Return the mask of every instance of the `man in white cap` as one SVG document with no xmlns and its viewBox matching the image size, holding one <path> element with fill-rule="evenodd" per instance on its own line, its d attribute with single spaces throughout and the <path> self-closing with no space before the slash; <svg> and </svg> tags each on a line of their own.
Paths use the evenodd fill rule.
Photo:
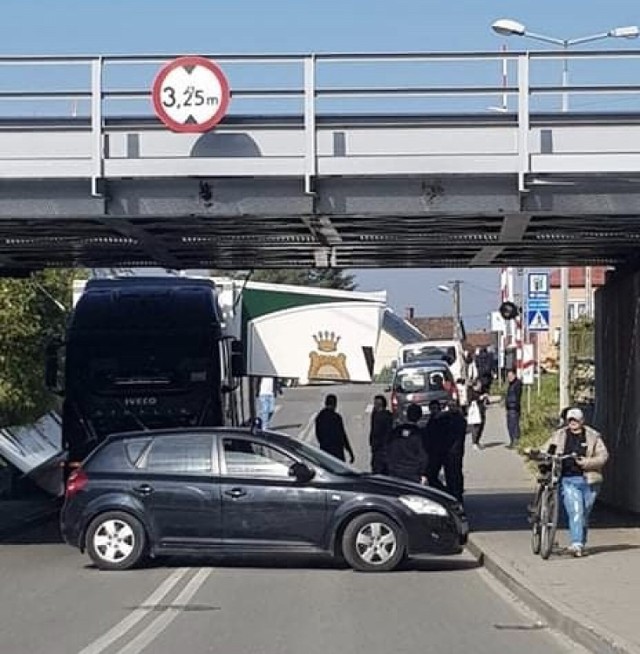
<svg viewBox="0 0 640 654">
<path fill-rule="evenodd" d="M 608 458 L 608 451 L 599 432 L 585 424 L 583 412 L 578 408 L 570 408 L 566 414 L 566 425 L 555 433 L 545 445 L 544 450 L 554 452 L 559 455 L 575 455 L 563 461 L 561 488 L 563 503 L 567 514 L 571 543 L 569 550 L 576 557 L 583 556 L 587 538 L 588 519 L 599 491 L 603 477 L 602 470 Z"/>
</svg>

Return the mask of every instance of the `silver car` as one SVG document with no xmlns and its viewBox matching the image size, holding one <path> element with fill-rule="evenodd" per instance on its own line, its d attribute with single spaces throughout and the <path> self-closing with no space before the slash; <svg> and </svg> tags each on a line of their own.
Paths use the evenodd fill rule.
<svg viewBox="0 0 640 654">
<path fill-rule="evenodd" d="M 425 417 L 429 414 L 429 404 L 434 400 L 440 402 L 443 407 L 454 402 L 458 402 L 458 391 L 455 381 L 448 365 L 443 361 L 423 361 L 405 365 L 396 369 L 390 390 L 391 394 L 391 409 L 396 421 L 400 422 L 406 420 L 406 411 L 409 404 L 414 403 L 420 406 Z"/>
</svg>

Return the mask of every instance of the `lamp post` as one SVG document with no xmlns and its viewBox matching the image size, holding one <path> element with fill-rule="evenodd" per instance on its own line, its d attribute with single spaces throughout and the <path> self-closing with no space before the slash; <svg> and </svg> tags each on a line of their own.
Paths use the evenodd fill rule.
<svg viewBox="0 0 640 654">
<path fill-rule="evenodd" d="M 518 36 L 562 47 L 565 52 L 571 47 L 610 38 L 636 39 L 640 34 L 640 29 L 637 25 L 618 27 L 603 32 L 571 39 L 562 39 L 542 34 L 531 32 L 526 29 L 525 25 L 515 20 L 503 18 L 496 21 L 492 24 L 493 31 L 502 36 Z M 562 316 L 560 339 L 560 365 L 559 396 L 561 409 L 569 405 L 569 318 L 568 314 L 569 296 L 569 270 L 566 266 L 561 268 Z M 568 59 L 565 55 L 562 61 L 562 86 L 565 90 L 568 85 Z M 569 108 L 568 92 L 563 90 L 561 107 L 563 112 L 567 112 Z"/>
<path fill-rule="evenodd" d="M 461 280 L 452 280 L 446 285 L 439 285 L 438 290 L 445 293 L 452 293 L 453 301 L 454 336 L 457 341 L 462 341 L 461 324 L 461 311 L 460 292 Z"/>
</svg>

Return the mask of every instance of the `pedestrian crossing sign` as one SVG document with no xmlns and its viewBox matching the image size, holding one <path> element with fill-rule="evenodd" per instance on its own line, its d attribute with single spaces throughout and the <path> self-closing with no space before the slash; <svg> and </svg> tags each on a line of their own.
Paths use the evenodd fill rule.
<svg viewBox="0 0 640 654">
<path fill-rule="evenodd" d="M 528 311 L 528 318 L 527 322 L 529 331 L 549 331 L 549 311 L 536 309 Z"/>
</svg>

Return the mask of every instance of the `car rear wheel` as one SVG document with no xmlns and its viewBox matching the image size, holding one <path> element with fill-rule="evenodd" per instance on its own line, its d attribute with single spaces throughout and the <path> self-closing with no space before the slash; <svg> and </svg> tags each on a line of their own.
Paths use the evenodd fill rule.
<svg viewBox="0 0 640 654">
<path fill-rule="evenodd" d="M 144 556 L 146 548 L 146 535 L 142 524 L 134 517 L 124 512 L 115 511 L 103 513 L 94 519 L 87 530 L 86 545 L 89 556 L 98 568 L 105 570 L 125 570 L 133 567 L 140 563 Z"/>
<path fill-rule="evenodd" d="M 354 570 L 366 572 L 394 570 L 402 562 L 406 552 L 406 536 L 404 530 L 394 521 L 383 514 L 375 513 L 366 513 L 355 518 L 348 524 L 343 534 L 342 547 L 344 558 Z"/>
</svg>

